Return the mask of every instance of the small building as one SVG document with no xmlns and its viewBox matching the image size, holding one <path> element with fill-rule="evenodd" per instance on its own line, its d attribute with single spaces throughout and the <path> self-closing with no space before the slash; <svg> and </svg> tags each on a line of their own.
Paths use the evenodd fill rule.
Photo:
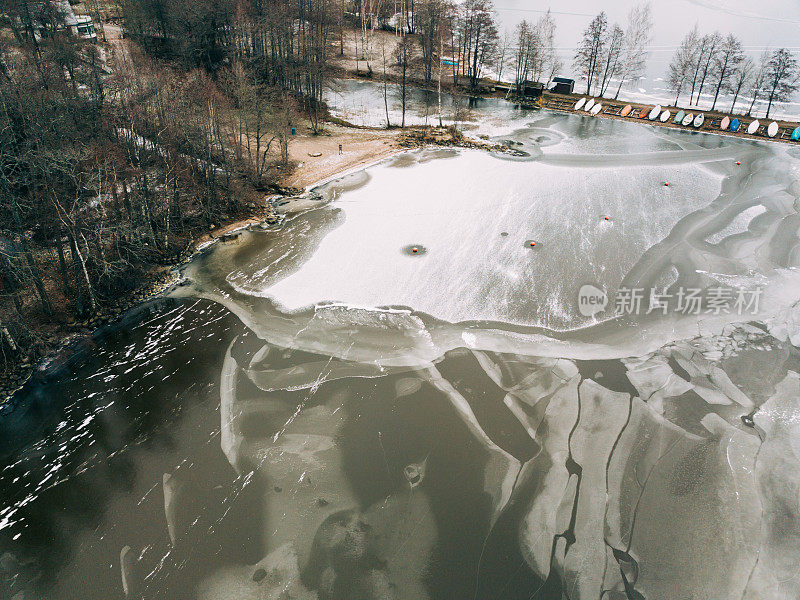
<svg viewBox="0 0 800 600">
<path fill-rule="evenodd" d="M 76 35 L 85 39 L 96 41 L 97 37 L 95 26 L 91 17 L 87 15 L 75 15 L 75 20 L 74 25 L 70 25 L 71 32 Z"/>
<path fill-rule="evenodd" d="M 553 92 L 559 94 L 572 94 L 574 90 L 575 81 L 573 79 L 558 77 L 553 77 L 553 86 L 549 89 Z"/>
<path fill-rule="evenodd" d="M 75 36 L 93 41 L 97 41 L 97 34 L 92 18 L 87 15 L 76 15 L 68 0 L 50 0 L 29 5 L 33 23 L 33 34 L 39 39 L 52 35 L 53 30 L 67 30 Z"/>
<path fill-rule="evenodd" d="M 545 88 L 544 84 L 540 82 L 536 82 L 526 81 L 523 87 L 523 96 L 527 98 L 537 98 L 541 97 L 543 93 Z"/>
</svg>

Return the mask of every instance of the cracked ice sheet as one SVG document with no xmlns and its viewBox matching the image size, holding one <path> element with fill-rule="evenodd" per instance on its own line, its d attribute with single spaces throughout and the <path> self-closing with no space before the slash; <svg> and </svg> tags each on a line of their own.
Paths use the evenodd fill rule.
<svg viewBox="0 0 800 600">
<path fill-rule="evenodd" d="M 752 469 L 758 446 L 758 439 L 752 434 L 730 426 L 716 415 L 707 415 L 703 420 L 710 436 L 703 438 L 688 434 L 662 420 L 636 402 L 630 425 L 611 464 L 609 484 L 614 491 L 609 504 L 607 537 L 613 546 L 629 553 L 638 562 L 639 572 L 635 587 L 647 598 L 699 597 L 710 600 L 722 600 L 741 596 L 757 556 L 760 510 Z"/>
<path fill-rule="evenodd" d="M 756 471 L 757 483 L 763 509 L 763 523 L 758 535 L 760 554 L 744 597 L 748 600 L 788 600 L 800 597 L 800 511 L 797 506 L 800 495 L 800 407 L 797 402 L 800 395 L 800 375 L 791 371 L 777 388 L 775 395 L 764 404 L 754 417 L 756 424 L 764 431 L 765 439 L 756 461 Z"/>
<path fill-rule="evenodd" d="M 576 519 L 574 525 L 575 542 L 567 548 L 566 556 L 562 558 L 566 592 L 568 597 L 589 598 L 600 598 L 605 577 L 606 551 L 603 535 L 603 523 L 607 499 L 607 464 L 616 442 L 625 427 L 630 406 L 630 395 L 609 391 L 591 380 L 586 380 L 580 385 L 579 395 L 580 409 L 578 425 L 573 434 L 570 446 L 573 459 L 581 468 L 576 496 Z"/>
</svg>

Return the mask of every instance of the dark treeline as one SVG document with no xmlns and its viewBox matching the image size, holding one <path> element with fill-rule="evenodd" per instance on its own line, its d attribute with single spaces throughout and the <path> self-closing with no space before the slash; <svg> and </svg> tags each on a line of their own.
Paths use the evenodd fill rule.
<svg viewBox="0 0 800 600">
<path fill-rule="evenodd" d="M 305 99 L 314 127 L 319 124 L 324 79 L 326 75 L 331 41 L 341 36 L 347 4 L 329 0 L 123 0 L 120 4 L 126 33 L 137 41 L 147 53 L 180 61 L 186 68 L 201 67 L 212 74 L 225 65 L 241 61 L 262 84 L 290 91 Z"/>
<path fill-rule="evenodd" d="M 324 0 L 267 3 L 257 11 L 224 2 L 128 0 L 121 7 L 134 44 L 126 40 L 105 48 L 70 33 L 61 4 L 6 0 L 0 22 L 0 306 L 0 370 L 26 356 L 41 354 L 62 324 L 84 320 L 115 307 L 123 294 L 140 286 L 154 266 L 172 262 L 198 234 L 228 220 L 263 209 L 264 192 L 289 166 L 290 131 L 306 108 L 314 131 L 319 129 L 322 116 L 321 91 L 325 75 L 329 28 L 336 22 Z M 112 48 L 116 59 L 107 60 Z"/>
</svg>

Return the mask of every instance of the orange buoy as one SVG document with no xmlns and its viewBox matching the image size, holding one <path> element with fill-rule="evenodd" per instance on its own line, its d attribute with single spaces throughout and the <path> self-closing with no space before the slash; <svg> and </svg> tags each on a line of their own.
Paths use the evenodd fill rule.
<svg viewBox="0 0 800 600">
<path fill-rule="evenodd" d="M 533 247 L 537 244 L 536 243 L 532 241 L 531 243 L 530 241 L 530 246 Z"/>
<path fill-rule="evenodd" d="M 412 250 L 413 253 L 418 253 L 418 249 L 417 247 L 413 247 Z"/>
</svg>

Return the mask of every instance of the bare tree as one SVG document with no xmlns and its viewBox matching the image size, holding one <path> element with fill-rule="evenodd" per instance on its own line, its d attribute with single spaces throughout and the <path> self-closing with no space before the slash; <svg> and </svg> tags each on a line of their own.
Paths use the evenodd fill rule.
<svg viewBox="0 0 800 600">
<path fill-rule="evenodd" d="M 768 65 L 770 58 L 770 51 L 766 49 L 761 55 L 757 67 L 751 80 L 750 87 L 751 102 L 748 109 L 747 115 L 752 116 L 755 105 L 758 99 L 763 92 L 766 84 Z"/>
<path fill-rule="evenodd" d="M 699 104 L 706 80 L 712 70 L 712 66 L 716 59 L 723 41 L 723 38 L 719 32 L 713 32 L 715 33 L 704 36 L 700 46 L 704 51 L 699 58 L 698 67 L 698 71 L 700 78 L 696 97 L 695 104 Z"/>
<path fill-rule="evenodd" d="M 445 0 L 416 0 L 415 21 L 422 58 L 422 68 L 423 80 L 426 87 L 431 84 L 434 74 L 434 66 L 439 49 L 441 36 L 445 23 L 448 6 Z M 441 61 L 441 55 L 438 60 Z"/>
<path fill-rule="evenodd" d="M 411 67 L 416 51 L 416 46 L 410 35 L 403 33 L 395 49 L 395 58 L 400 75 L 400 82 L 398 90 L 398 95 L 400 100 L 402 113 L 401 127 L 405 127 L 405 123 L 408 100 L 410 95 L 409 78 Z"/>
<path fill-rule="evenodd" d="M 754 61 L 749 57 L 745 56 L 744 60 L 741 62 L 731 77 L 726 89 L 727 92 L 733 95 L 733 100 L 731 105 L 730 112 L 733 113 L 738 99 L 741 93 L 749 84 L 754 75 L 756 68 Z"/>
<path fill-rule="evenodd" d="M 517 94 L 521 95 L 523 91 L 523 86 L 528 79 L 531 66 L 531 60 L 534 52 L 533 48 L 536 42 L 534 33 L 530 24 L 527 20 L 523 20 L 516 28 L 515 79 L 515 85 L 517 90 Z"/>
<path fill-rule="evenodd" d="M 496 56 L 496 70 L 497 76 L 496 80 L 498 84 L 501 82 L 503 73 L 507 60 L 511 44 L 512 36 L 507 30 L 499 39 Z"/>
<path fill-rule="evenodd" d="M 691 84 L 689 104 L 692 103 L 699 78 L 702 65 L 705 60 L 708 47 L 709 36 L 702 36 L 699 31 L 699 25 L 696 23 L 685 38 L 685 42 L 692 46 L 691 79 Z"/>
<path fill-rule="evenodd" d="M 583 37 L 578 46 L 573 65 L 575 69 L 587 82 L 587 94 L 591 94 L 592 86 L 597 78 L 606 42 L 606 36 L 608 24 L 605 12 L 601 13 L 594 17 L 584 32 Z"/>
<path fill-rule="evenodd" d="M 766 73 L 766 90 L 768 104 L 765 118 L 769 117 L 774 102 L 783 102 L 789 100 L 799 88 L 800 71 L 798 67 L 798 62 L 787 48 L 780 48 L 772 53 L 767 64 Z"/>
<path fill-rule="evenodd" d="M 719 47 L 719 50 L 713 58 L 712 69 L 712 75 L 716 83 L 715 88 L 714 98 L 711 109 L 713 112 L 717 103 L 720 91 L 727 88 L 731 79 L 738 70 L 745 58 L 743 47 L 741 42 L 734 34 L 729 34 L 723 40 Z"/>
<path fill-rule="evenodd" d="M 670 62 L 668 76 L 668 84 L 670 89 L 675 92 L 675 106 L 679 101 L 680 95 L 692 76 L 691 71 L 696 62 L 695 52 L 696 52 L 698 41 L 695 28 L 684 37 L 680 45 L 676 50 Z"/>
<path fill-rule="evenodd" d="M 386 40 L 382 38 L 381 41 L 382 65 L 383 77 L 383 95 L 387 129 L 390 129 L 392 126 L 390 118 L 389 105 L 388 78 L 387 67 L 386 44 Z"/>
<path fill-rule="evenodd" d="M 599 89 L 599 95 L 604 96 L 611 82 L 612 78 L 620 76 L 622 69 L 622 55 L 625 38 L 624 32 L 620 26 L 615 24 L 609 36 L 607 45 L 601 66 Z"/>
<path fill-rule="evenodd" d="M 461 24 L 460 29 L 463 67 L 470 82 L 470 89 L 477 89 L 478 84 L 484 65 L 492 60 L 496 53 L 499 38 L 495 22 L 494 11 L 494 6 L 491 0 L 466 0 L 463 6 Z"/>
<path fill-rule="evenodd" d="M 625 40 L 619 76 L 619 84 L 614 99 L 618 98 L 622 87 L 625 82 L 640 78 L 645 72 L 649 46 L 653 24 L 651 3 L 647 2 L 636 6 L 629 12 L 627 28 L 625 32 Z"/>
<path fill-rule="evenodd" d="M 562 64 L 556 53 L 555 44 L 555 34 L 556 24 L 549 9 L 546 13 L 542 15 L 536 25 L 535 32 L 540 48 L 539 52 L 536 55 L 539 59 L 533 63 L 533 76 L 534 80 L 543 82 L 548 85 L 552 79 L 561 68 Z"/>
</svg>

